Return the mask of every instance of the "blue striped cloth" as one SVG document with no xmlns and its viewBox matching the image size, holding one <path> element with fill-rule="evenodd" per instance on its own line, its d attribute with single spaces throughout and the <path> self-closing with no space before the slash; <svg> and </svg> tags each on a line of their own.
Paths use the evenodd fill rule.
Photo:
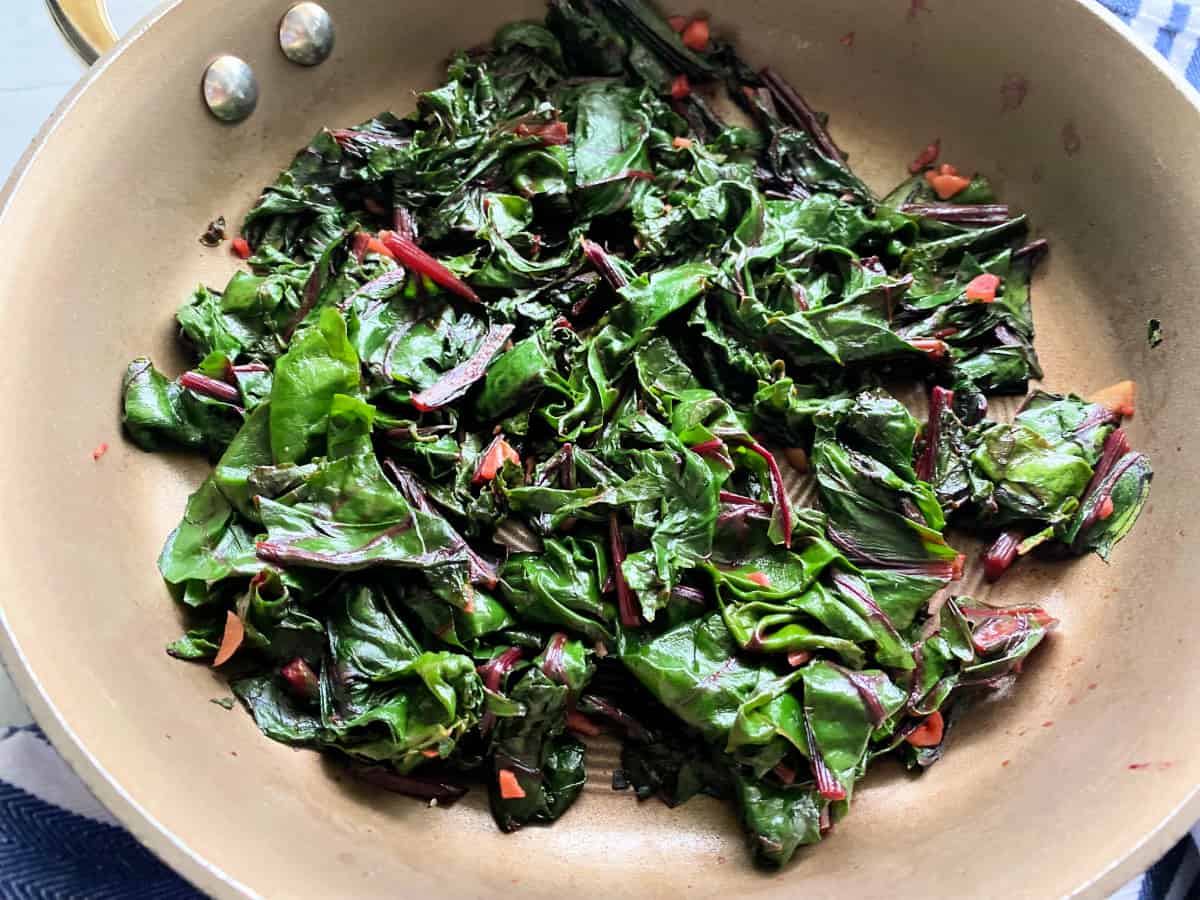
<svg viewBox="0 0 1200 900">
<path fill-rule="evenodd" d="M 1121 18 L 1140 40 L 1152 46 L 1157 53 L 1166 58 L 1171 67 L 1180 72 L 1193 87 L 1200 89 L 1200 11 L 1194 9 L 1192 4 L 1169 0 L 1100 0 L 1104 5 Z"/>
<path fill-rule="evenodd" d="M 78 780 L 34 725 L 4 728 L 0 720 L 0 898 L 122 898 L 126 900 L 197 900 L 203 896 L 162 864 L 115 821 Z M 1177 0 L 1101 0 L 1142 41 L 1153 48 L 1194 87 L 1200 90 L 1200 12 Z M 1111 900 L 1196 900 L 1200 895 L 1200 853 L 1197 849 L 1198 828 L 1188 835 L 1147 872 L 1120 889 Z M 935 7 L 939 0 L 924 0 Z"/>
</svg>

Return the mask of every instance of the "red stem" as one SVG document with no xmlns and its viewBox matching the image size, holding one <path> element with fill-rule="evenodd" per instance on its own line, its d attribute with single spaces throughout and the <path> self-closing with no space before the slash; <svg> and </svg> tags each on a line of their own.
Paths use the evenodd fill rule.
<svg viewBox="0 0 1200 900">
<path fill-rule="evenodd" d="M 553 681 L 565 685 L 567 682 L 564 665 L 564 646 L 567 638 L 564 633 L 558 632 L 551 637 L 546 647 L 542 669 L 543 673 Z"/>
<path fill-rule="evenodd" d="M 900 210 L 904 213 L 942 222 L 967 226 L 982 227 L 998 225 L 1008 221 L 1010 217 L 1009 207 L 1001 204 L 904 204 Z"/>
<path fill-rule="evenodd" d="M 179 379 L 180 385 L 197 393 L 222 402 L 237 404 L 241 399 L 240 391 L 235 387 L 226 383 L 194 371 L 189 371 L 182 374 Z"/>
<path fill-rule="evenodd" d="M 585 238 L 581 242 L 581 247 L 589 260 L 608 284 L 615 290 L 625 286 L 628 282 L 624 275 L 613 265 L 610 255 L 597 243 Z"/>
<path fill-rule="evenodd" d="M 819 794 L 824 798 L 830 800 L 844 800 L 846 796 L 846 791 L 826 764 L 816 742 L 811 726 L 807 712 L 804 713 L 804 724 L 806 737 L 810 753 L 810 761 Z"/>
<path fill-rule="evenodd" d="M 292 693 L 301 698 L 309 700 L 316 699 L 319 689 L 317 676 L 303 658 L 298 657 L 281 667 L 280 674 L 287 682 Z"/>
<path fill-rule="evenodd" d="M 433 385 L 411 396 L 410 401 L 419 412 L 430 412 L 451 402 L 464 394 L 472 384 L 484 376 L 489 363 L 512 333 L 515 326 L 511 324 L 492 326 L 472 356 L 441 376 Z"/>
<path fill-rule="evenodd" d="M 554 121 L 549 123 L 533 124 L 522 123 L 517 125 L 513 132 L 520 136 L 536 136 L 545 146 L 562 145 L 570 141 L 567 124 L 561 121 Z"/>
<path fill-rule="evenodd" d="M 521 658 L 523 653 L 523 648 L 513 646 L 509 648 L 487 662 L 477 667 L 477 672 L 482 676 L 487 689 L 495 693 L 499 693 L 503 679 Z M 484 734 L 488 733 L 495 723 L 495 716 L 490 712 L 483 715 L 480 724 L 481 730 Z"/>
<path fill-rule="evenodd" d="M 840 163 L 844 161 L 841 153 L 813 110 L 799 93 L 779 75 L 770 68 L 766 68 L 761 73 L 762 78 L 777 104 L 789 113 L 793 123 L 807 131 L 819 148 L 830 160 Z"/>
<path fill-rule="evenodd" d="M 609 517 L 609 532 L 615 584 L 617 589 L 620 620 L 625 627 L 637 627 L 642 624 L 640 614 L 635 604 L 635 599 L 622 570 L 622 565 L 626 557 L 625 548 L 620 533 L 620 529 L 616 514 L 612 512 Z"/>
<path fill-rule="evenodd" d="M 380 233 L 380 238 L 399 263 L 413 271 L 427 276 L 436 284 L 470 301 L 480 303 L 480 299 L 474 291 L 440 262 L 435 259 L 410 240 L 394 232 L 386 231 Z"/>
<path fill-rule="evenodd" d="M 1022 533 L 1015 529 L 1010 529 L 1001 533 L 989 547 L 984 555 L 984 576 L 990 583 L 999 579 L 1011 566 L 1016 558 L 1019 546 L 1024 537 Z"/>
<path fill-rule="evenodd" d="M 929 416 L 926 428 L 925 446 L 916 466 L 916 474 L 920 480 L 930 482 L 934 471 L 941 434 L 941 416 L 943 411 L 953 405 L 954 392 L 936 385 L 932 390 L 929 407 Z"/>
<path fill-rule="evenodd" d="M 937 360 L 943 359 L 949 350 L 948 346 L 944 341 L 937 339 L 927 339 L 917 338 L 907 342 L 915 349 L 926 354 L 930 359 Z"/>
<path fill-rule="evenodd" d="M 792 535 L 792 515 L 781 473 L 779 468 L 773 456 L 755 440 L 746 445 L 749 450 L 758 455 L 766 462 L 769 472 L 772 498 L 776 508 L 780 512 L 783 531 L 784 546 L 790 548 Z"/>
</svg>

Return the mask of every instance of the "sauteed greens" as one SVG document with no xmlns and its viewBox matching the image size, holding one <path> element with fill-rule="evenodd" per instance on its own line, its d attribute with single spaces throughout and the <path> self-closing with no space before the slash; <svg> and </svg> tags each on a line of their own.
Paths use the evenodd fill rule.
<svg viewBox="0 0 1200 900">
<path fill-rule="evenodd" d="M 506 25 L 488 46 L 452 57 L 442 86 L 419 95 L 415 112 L 319 133 L 257 201 L 233 247 L 249 259 L 220 292 L 201 286 L 176 314 L 195 367 L 173 381 L 139 358 L 124 377 L 125 428 L 142 448 L 191 447 L 216 460 L 158 561 L 192 626 L 169 653 L 222 665 L 263 732 L 284 743 L 339 751 L 358 775 L 386 788 L 448 803 L 481 779 L 502 830 L 556 820 L 585 783 L 585 737 L 607 730 L 625 740 L 620 784 L 674 803 L 706 791 L 738 805 L 757 859 L 778 866 L 833 827 L 873 758 L 891 753 L 916 768 L 939 759 L 945 734 L 972 694 L 1009 682 L 1055 622 L 1039 607 L 991 608 L 952 593 L 965 562 L 946 531 L 951 524 L 994 541 L 982 564 L 994 580 L 1021 554 L 1110 554 L 1146 501 L 1152 469 L 1119 425 L 1132 411 L 1132 384 L 1118 385 L 1095 401 L 1035 390 L 1012 423 L 985 419 L 988 393 L 1022 393 L 1041 373 L 1033 345 L 1030 276 L 1046 249 L 980 176 L 966 179 L 926 150 L 903 185 L 881 199 L 850 169 L 819 114 L 775 71 L 754 71 L 700 21 L 664 20 L 637 0 L 552 0 L 545 22 Z M 929 420 L 921 423 L 884 385 L 906 380 L 931 387 Z M 816 498 L 802 501 L 807 469 Z"/>
</svg>

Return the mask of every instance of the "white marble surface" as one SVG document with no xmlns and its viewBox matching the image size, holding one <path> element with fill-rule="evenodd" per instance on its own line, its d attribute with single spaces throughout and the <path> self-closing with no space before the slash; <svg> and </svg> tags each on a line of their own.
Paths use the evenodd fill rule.
<svg viewBox="0 0 1200 900">
<path fill-rule="evenodd" d="M 0 31 L 0 128 L 0 180 L 6 179 L 28 144 L 59 101 L 86 69 L 58 32 L 42 0 L 0 0 L 0 14 L 4 21 Z M 0 728 L 28 723 L 32 719 L 0 666 Z M 157 0 L 108 0 L 110 15 L 118 33 L 123 33 L 156 5 Z"/>
</svg>

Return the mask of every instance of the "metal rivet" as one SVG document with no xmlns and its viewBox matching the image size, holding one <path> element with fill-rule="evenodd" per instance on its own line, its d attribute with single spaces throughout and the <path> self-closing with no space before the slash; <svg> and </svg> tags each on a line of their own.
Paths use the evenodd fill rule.
<svg viewBox="0 0 1200 900">
<path fill-rule="evenodd" d="M 334 49 L 335 31 L 330 14 L 319 4 L 306 0 L 295 4 L 287 11 L 281 20 L 279 28 L 279 40 L 282 51 L 289 60 L 305 66 L 314 66 L 326 60 Z"/>
<path fill-rule="evenodd" d="M 203 95 L 210 112 L 219 119 L 226 122 L 238 122 L 248 117 L 255 109 L 258 99 L 258 87 L 256 78 L 250 66 L 240 58 L 230 55 L 224 55 L 215 59 L 205 71 L 203 78 Z"/>
</svg>

